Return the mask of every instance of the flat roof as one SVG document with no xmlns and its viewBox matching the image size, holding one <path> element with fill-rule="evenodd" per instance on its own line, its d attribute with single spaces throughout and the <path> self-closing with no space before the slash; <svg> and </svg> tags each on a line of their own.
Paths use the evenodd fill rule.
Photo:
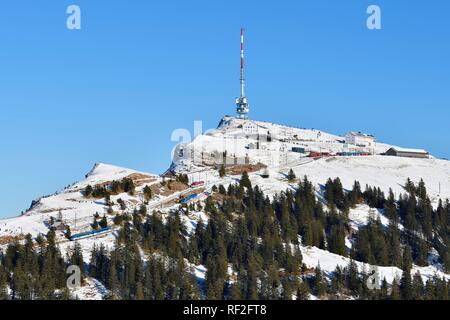
<svg viewBox="0 0 450 320">
<path fill-rule="evenodd" d="M 367 134 L 364 133 L 351 131 L 352 132 L 347 133 L 348 136 L 350 134 L 351 135 L 370 138 L 376 138 L 373 135 Z"/>
</svg>

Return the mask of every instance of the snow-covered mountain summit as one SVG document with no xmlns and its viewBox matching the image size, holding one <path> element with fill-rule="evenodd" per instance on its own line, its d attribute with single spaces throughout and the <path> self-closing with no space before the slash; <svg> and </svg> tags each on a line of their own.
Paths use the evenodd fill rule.
<svg viewBox="0 0 450 320">
<path fill-rule="evenodd" d="M 221 120 L 217 128 L 198 135 L 192 141 L 179 144 L 175 150 L 172 164 L 169 170 L 176 173 L 197 171 L 209 167 L 217 167 L 223 164 L 227 165 L 242 164 L 255 164 L 259 163 L 272 168 L 292 166 L 303 161 L 310 155 L 341 155 L 350 154 L 381 155 L 394 145 L 374 141 L 373 145 L 356 145 L 348 143 L 345 137 L 327 133 L 321 130 L 292 127 L 266 122 L 225 116 Z"/>
</svg>

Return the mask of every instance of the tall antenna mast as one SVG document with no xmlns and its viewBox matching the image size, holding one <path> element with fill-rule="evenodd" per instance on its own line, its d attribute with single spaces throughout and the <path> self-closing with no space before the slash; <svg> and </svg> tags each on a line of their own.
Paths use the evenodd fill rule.
<svg viewBox="0 0 450 320">
<path fill-rule="evenodd" d="M 240 39 L 240 80 L 241 92 L 240 97 L 236 99 L 237 110 L 238 118 L 243 119 L 247 119 L 248 117 L 247 115 L 249 111 L 249 106 L 244 91 L 245 84 L 244 73 L 244 30 L 245 29 L 241 28 Z"/>
<path fill-rule="evenodd" d="M 240 41 L 241 41 L 240 46 L 240 75 L 241 93 L 241 97 L 243 97 L 245 96 L 244 91 L 245 84 L 244 73 L 244 30 L 245 29 L 241 28 Z"/>
</svg>

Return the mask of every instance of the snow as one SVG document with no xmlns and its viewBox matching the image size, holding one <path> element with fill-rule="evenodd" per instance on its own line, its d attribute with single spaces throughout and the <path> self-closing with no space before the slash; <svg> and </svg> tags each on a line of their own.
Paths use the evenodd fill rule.
<svg viewBox="0 0 450 320">
<path fill-rule="evenodd" d="M 108 294 L 109 290 L 105 288 L 105 286 L 99 281 L 94 278 L 88 277 L 85 279 L 85 283 L 81 287 L 69 290 L 71 294 L 74 298 L 78 298 L 80 300 L 101 300 Z"/>
<path fill-rule="evenodd" d="M 103 163 L 96 163 L 92 170 L 86 175 L 86 179 L 74 185 L 75 189 L 83 188 L 89 184 L 94 185 L 115 180 L 120 180 L 132 174 L 140 174 L 151 177 L 157 177 L 157 175 L 147 173 L 116 166 Z"/>
<path fill-rule="evenodd" d="M 389 225 L 389 219 L 383 215 L 380 211 L 374 208 L 370 208 L 366 203 L 350 209 L 349 214 L 350 224 L 353 229 L 357 230 L 361 227 L 367 225 L 369 219 L 376 220 L 380 219 L 382 225 L 386 227 Z M 404 227 L 400 227 L 401 230 Z"/>
<path fill-rule="evenodd" d="M 325 272 L 327 275 L 331 275 L 335 271 L 336 267 L 344 268 L 348 266 L 351 260 L 350 258 L 344 257 L 316 247 L 301 247 L 301 250 L 303 258 L 303 263 L 309 268 L 314 268 L 320 265 L 321 270 Z M 379 275 L 379 279 L 383 281 L 384 277 L 390 285 L 396 278 L 400 279 L 402 275 L 403 271 L 397 267 L 389 266 L 375 266 L 357 261 L 354 261 L 358 268 L 359 272 L 365 272 L 367 273 L 374 268 L 377 268 Z M 450 275 L 444 273 L 435 266 L 420 267 L 414 265 L 411 271 L 412 276 L 418 272 L 420 273 L 424 282 L 436 275 L 441 278 L 444 277 L 448 280 L 450 279 Z"/>
<path fill-rule="evenodd" d="M 199 265 L 195 267 L 195 274 L 197 278 L 201 279 L 205 279 L 206 267 L 202 265 Z"/>
<path fill-rule="evenodd" d="M 113 249 L 115 244 L 115 240 L 118 235 L 114 231 L 109 233 L 96 236 L 88 238 L 81 239 L 76 241 L 71 241 L 68 240 L 63 242 L 59 242 L 58 245 L 61 252 L 67 252 L 74 248 L 76 242 L 77 242 L 81 245 L 84 263 L 88 264 L 91 259 L 91 250 L 95 244 L 98 248 L 102 243 L 109 252 Z"/>
<path fill-rule="evenodd" d="M 298 178 L 306 175 L 309 179 L 317 184 L 324 184 L 328 178 L 339 177 L 345 189 L 351 190 L 355 180 L 359 181 L 363 190 L 366 185 L 374 187 L 379 187 L 387 196 L 391 187 L 397 198 L 405 191 L 403 187 L 408 177 L 417 184 L 422 178 L 426 185 L 429 196 L 435 206 L 439 199 L 450 199 L 450 162 L 446 160 L 406 158 L 382 156 L 355 157 L 338 157 L 324 158 L 292 168 Z"/>
<path fill-rule="evenodd" d="M 348 250 L 351 250 L 353 246 L 353 244 L 351 240 L 347 237 L 345 237 L 345 245 Z"/>
<path fill-rule="evenodd" d="M 320 265 L 321 270 L 327 274 L 330 275 L 335 271 L 336 267 L 344 268 L 348 266 L 351 260 L 350 258 L 344 257 L 316 247 L 302 247 L 301 250 L 303 258 L 303 262 L 306 266 L 310 268 L 314 268 Z M 391 284 L 397 274 L 401 278 L 402 270 L 396 267 L 378 267 L 380 274 L 380 279 L 386 278 L 387 282 Z M 370 269 L 371 265 L 356 261 L 355 262 L 360 272 L 365 271 L 367 272 Z"/>
<path fill-rule="evenodd" d="M 201 221 L 206 225 L 209 218 L 208 217 L 205 213 L 200 211 L 195 211 L 197 212 L 190 211 L 188 215 L 183 214 L 180 219 L 186 228 L 187 231 L 190 236 L 195 230 L 199 221 Z"/>
</svg>

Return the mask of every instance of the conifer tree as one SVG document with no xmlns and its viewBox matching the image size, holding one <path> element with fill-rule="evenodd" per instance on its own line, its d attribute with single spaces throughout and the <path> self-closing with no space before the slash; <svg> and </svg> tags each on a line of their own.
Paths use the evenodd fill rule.
<svg viewBox="0 0 450 320">
<path fill-rule="evenodd" d="M 403 300 L 412 300 L 413 298 L 413 290 L 412 286 L 411 279 L 410 269 L 403 270 L 403 274 L 401 279 L 400 286 L 401 296 Z"/>
<path fill-rule="evenodd" d="M 240 186 L 248 189 L 252 189 L 252 185 L 249 178 L 248 174 L 245 170 L 242 174 L 240 181 Z"/>
<path fill-rule="evenodd" d="M 428 279 L 425 285 L 425 292 L 424 299 L 427 300 L 434 300 L 436 299 L 435 290 L 434 284 L 432 279 Z"/>
<path fill-rule="evenodd" d="M 75 265 L 79 267 L 81 272 L 81 279 L 83 282 L 84 276 L 84 263 L 82 251 L 82 248 L 79 242 L 76 242 L 74 246 L 71 251 L 71 253 L 69 258 L 69 262 L 71 265 Z"/>
<path fill-rule="evenodd" d="M 352 189 L 349 194 L 349 200 L 350 204 L 352 207 L 359 203 L 361 198 L 362 198 L 362 193 L 360 183 L 357 181 L 355 181 Z"/>
<path fill-rule="evenodd" d="M 233 300 L 242 300 L 243 298 L 244 287 L 243 283 L 245 278 L 244 277 L 244 271 L 242 267 L 237 274 L 236 280 L 232 285 L 231 290 L 231 294 L 230 298 Z"/>
<path fill-rule="evenodd" d="M 293 170 L 291 169 L 290 169 L 288 174 L 287 177 L 289 182 L 294 182 L 296 180 L 296 176 Z"/>
<path fill-rule="evenodd" d="M 97 220 L 94 216 L 93 223 L 91 225 L 92 229 L 98 229 L 99 225 Z"/>
<path fill-rule="evenodd" d="M 150 201 L 152 197 L 152 195 L 153 197 L 151 188 L 147 185 L 146 185 L 143 190 L 144 197 L 145 201 L 147 201 L 148 203 L 149 199 Z"/>
<path fill-rule="evenodd" d="M 386 279 L 387 278 L 383 278 L 381 285 L 381 287 L 379 297 L 380 300 L 387 300 L 389 299 L 388 290 L 388 283 Z"/>
<path fill-rule="evenodd" d="M 122 184 L 124 192 L 126 192 L 130 195 L 134 195 L 135 191 L 135 185 L 133 180 L 129 178 L 125 178 L 122 180 Z"/>
<path fill-rule="evenodd" d="M 348 267 L 344 270 L 346 286 L 354 295 L 358 289 L 359 284 L 360 280 L 359 282 L 358 268 L 354 260 L 350 260 Z"/>
<path fill-rule="evenodd" d="M 400 300 L 401 298 L 400 286 L 396 280 L 394 280 L 392 284 L 391 292 L 389 298 L 390 296 L 390 300 Z"/>
<path fill-rule="evenodd" d="M 106 228 L 108 225 L 107 219 L 105 215 L 103 215 L 102 219 L 101 219 L 99 224 L 100 228 Z"/>
<path fill-rule="evenodd" d="M 412 299 L 415 300 L 422 300 L 424 296 L 424 286 L 420 272 L 418 272 L 413 276 L 412 287 Z"/>
<path fill-rule="evenodd" d="M 332 225 L 328 238 L 328 247 L 329 251 L 346 257 L 345 234 L 344 229 L 342 225 Z"/>
<path fill-rule="evenodd" d="M 320 298 L 321 297 L 323 297 L 326 293 L 327 289 L 327 285 L 322 273 L 320 266 L 321 265 L 318 265 L 315 270 L 314 284 L 315 292 L 316 296 Z"/>
<path fill-rule="evenodd" d="M 409 245 L 406 245 L 403 252 L 402 267 L 403 271 L 404 270 L 410 271 L 412 267 L 412 256 L 411 249 Z"/>
<path fill-rule="evenodd" d="M 297 300 L 309 300 L 310 293 L 310 289 L 307 282 L 304 280 L 302 281 L 301 281 L 298 289 L 297 290 Z"/>
<path fill-rule="evenodd" d="M 251 255 L 248 262 L 247 269 L 247 275 L 246 294 L 245 299 L 248 300 L 257 300 L 258 298 L 258 294 L 257 283 L 258 279 L 257 274 L 258 274 L 256 262 L 253 256 Z"/>
<path fill-rule="evenodd" d="M 222 164 L 219 169 L 219 176 L 222 178 L 226 175 L 225 166 Z"/>
<path fill-rule="evenodd" d="M 92 196 L 93 190 L 92 186 L 91 185 L 87 185 L 84 191 L 84 195 L 85 197 L 89 197 Z"/>
</svg>

